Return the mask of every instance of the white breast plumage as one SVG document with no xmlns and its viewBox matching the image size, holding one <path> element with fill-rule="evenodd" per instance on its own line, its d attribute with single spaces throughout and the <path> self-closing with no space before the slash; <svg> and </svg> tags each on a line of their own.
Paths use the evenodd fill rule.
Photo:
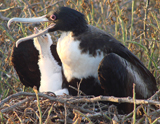
<svg viewBox="0 0 160 124">
<path fill-rule="evenodd" d="M 80 41 L 76 40 L 75 42 L 71 32 L 63 32 L 61 36 L 58 41 L 57 47 L 57 51 L 60 58 L 63 64 L 63 68 L 65 76 L 67 79 L 67 81 L 69 81 L 73 78 L 75 78 L 75 77 L 80 79 L 82 78 L 86 78 L 90 76 L 92 76 L 96 78 L 98 78 L 98 76 L 97 72 L 98 66 L 100 62 L 103 58 L 103 54 L 102 52 L 100 56 L 98 55 L 95 57 L 91 56 L 88 54 L 82 54 L 80 49 L 79 48 Z"/>
</svg>

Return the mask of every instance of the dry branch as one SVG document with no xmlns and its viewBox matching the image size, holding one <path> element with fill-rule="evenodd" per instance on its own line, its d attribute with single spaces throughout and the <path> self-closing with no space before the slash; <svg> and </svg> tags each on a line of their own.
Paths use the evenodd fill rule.
<svg viewBox="0 0 160 124">
<path fill-rule="evenodd" d="M 1 110 L 2 114 L 3 113 L 11 111 L 16 107 L 17 107 L 26 102 L 33 99 L 33 97 L 30 97 L 25 99 L 21 101 L 20 101 L 17 103 L 7 108 Z"/>
<path fill-rule="evenodd" d="M 68 99 L 65 97 L 64 96 L 62 100 L 62 97 L 52 97 L 42 93 L 38 93 L 39 98 L 40 97 L 43 97 L 48 99 L 52 101 L 63 103 L 74 103 L 87 102 L 94 103 L 92 102 L 103 101 L 107 101 L 121 103 L 134 103 L 133 99 L 131 97 L 127 97 L 126 99 L 126 97 L 122 98 L 110 96 L 99 96 L 92 98 L 87 98 L 84 96 L 83 98 L 82 95 L 79 99 L 79 97 L 75 97 L 78 99 L 74 99 L 74 96 L 73 99 Z M 19 92 L 20 93 L 13 94 L 9 96 L 8 97 L 1 101 L 0 106 L 0 107 L 6 102 L 7 102 L 12 98 L 14 98 L 22 95 L 25 96 L 35 96 L 35 93 Z M 136 104 L 151 104 L 160 106 L 160 101 L 151 100 L 147 100 L 137 99 L 135 101 Z M 156 92 L 159 93 L 159 92 L 160 91 Z"/>
<path fill-rule="evenodd" d="M 127 97 L 126 99 L 126 97 L 122 98 L 110 96 L 100 96 L 92 98 L 75 99 L 67 102 L 72 103 L 87 102 L 92 102 L 103 101 L 107 101 L 121 103 L 134 103 L 133 99 L 131 97 Z M 160 106 L 160 102 L 158 101 L 152 100 L 148 100 L 136 99 L 135 102 L 137 104 L 151 104 Z"/>
<path fill-rule="evenodd" d="M 0 19 L 5 20 L 3 21 L 7 21 L 11 18 L 4 17 L 0 12 Z"/>
</svg>

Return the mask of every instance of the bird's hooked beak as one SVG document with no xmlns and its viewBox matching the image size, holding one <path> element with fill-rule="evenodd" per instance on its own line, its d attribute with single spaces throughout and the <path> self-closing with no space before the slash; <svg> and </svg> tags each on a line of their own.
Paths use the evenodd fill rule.
<svg viewBox="0 0 160 124">
<path fill-rule="evenodd" d="M 7 24 L 8 28 L 9 28 L 11 23 L 15 21 L 15 22 L 30 23 L 44 22 L 48 22 L 49 21 L 46 17 L 46 15 L 43 15 L 45 16 L 30 18 L 13 18 L 9 20 Z M 18 45 L 22 42 L 27 40 L 32 39 L 35 37 L 39 36 L 43 34 L 48 33 L 48 30 L 54 27 L 56 25 L 54 24 L 50 24 L 47 28 L 39 32 L 40 33 L 33 34 L 29 36 L 22 38 L 20 38 L 20 39 L 16 41 L 16 47 L 18 47 Z"/>
<path fill-rule="evenodd" d="M 13 22 L 18 22 L 27 23 L 31 23 L 44 22 L 48 22 L 49 21 L 46 17 L 46 15 L 40 17 L 26 18 L 18 18 L 14 17 L 16 18 L 12 18 L 8 21 L 7 25 L 9 29 L 11 24 Z"/>
</svg>

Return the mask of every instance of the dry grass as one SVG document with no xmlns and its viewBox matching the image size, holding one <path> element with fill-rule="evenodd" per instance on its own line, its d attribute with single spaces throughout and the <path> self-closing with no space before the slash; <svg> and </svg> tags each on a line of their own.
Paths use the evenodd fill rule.
<svg viewBox="0 0 160 124">
<path fill-rule="evenodd" d="M 56 2 L 59 0 L 32 0 L 28 1 L 24 0 L 21 1 L 17 0 L 1 0 L 0 8 L 0 59 L 1 57 L 0 66 L 0 99 L 2 100 L 8 96 L 23 90 L 23 87 L 19 80 L 17 75 L 13 68 L 10 64 L 10 60 L 11 50 L 16 40 L 32 33 L 35 26 L 40 27 L 38 28 L 46 27 L 49 23 L 35 24 L 28 24 L 14 23 L 11 25 L 11 29 L 7 29 L 7 19 L 14 17 L 27 17 L 40 16 L 57 7 L 63 5 L 65 5 L 75 9 L 85 14 L 87 20 L 90 24 L 95 26 L 108 32 L 113 35 L 136 55 L 155 76 L 157 81 L 157 86 L 160 87 L 160 71 L 159 67 L 160 63 L 159 57 L 160 51 L 159 52 L 160 42 L 160 0 L 150 0 L 148 5 L 146 0 L 140 2 L 137 0 L 91 0 L 63 0 Z M 18 111 L 23 115 L 21 110 L 25 110 L 22 105 L 23 109 L 14 111 L 12 111 L 12 114 L 8 113 L 9 115 L 16 116 L 16 118 L 20 117 L 20 119 L 17 119 L 18 123 L 25 117 L 19 115 Z M 53 104 L 51 101 L 48 103 L 46 103 L 46 107 L 45 109 L 49 108 L 50 109 Z M 77 114 L 73 114 L 72 110 L 68 109 L 67 111 L 71 112 L 72 118 Z M 32 88 L 26 88 L 25 91 L 33 92 Z M 4 124 L 7 120 L 6 116 L 2 116 Z M 59 34 L 54 33 L 55 37 L 52 39 L 56 40 Z M 30 108 L 33 103 L 34 102 L 28 102 L 28 105 Z M 102 118 L 102 122 L 109 122 L 109 120 L 103 120 Z M 25 99 L 25 97 L 21 97 L 17 100 Z M 34 111 L 38 111 L 36 107 L 33 107 Z M 6 104 L 12 104 L 11 101 Z M 87 109 L 90 109 L 89 105 Z M 53 107 L 52 109 L 58 109 Z M 64 110 L 63 106 L 61 110 Z M 44 114 L 44 110 L 42 113 Z M 50 106 L 47 105 L 50 104 Z M 101 119 L 98 120 L 101 121 Z"/>
</svg>

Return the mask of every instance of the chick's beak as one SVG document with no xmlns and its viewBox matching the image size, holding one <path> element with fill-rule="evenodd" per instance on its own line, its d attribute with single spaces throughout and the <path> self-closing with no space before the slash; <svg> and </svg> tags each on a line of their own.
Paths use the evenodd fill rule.
<svg viewBox="0 0 160 124">
<path fill-rule="evenodd" d="M 56 25 L 54 24 L 50 24 L 48 27 L 43 30 L 38 32 L 39 33 L 33 34 L 32 35 L 22 38 L 20 38 L 20 39 L 16 41 L 16 46 L 17 48 L 20 43 L 30 39 L 34 39 L 32 38 L 37 37 L 43 34 L 49 33 L 48 32 L 49 29 L 54 27 Z"/>
</svg>

